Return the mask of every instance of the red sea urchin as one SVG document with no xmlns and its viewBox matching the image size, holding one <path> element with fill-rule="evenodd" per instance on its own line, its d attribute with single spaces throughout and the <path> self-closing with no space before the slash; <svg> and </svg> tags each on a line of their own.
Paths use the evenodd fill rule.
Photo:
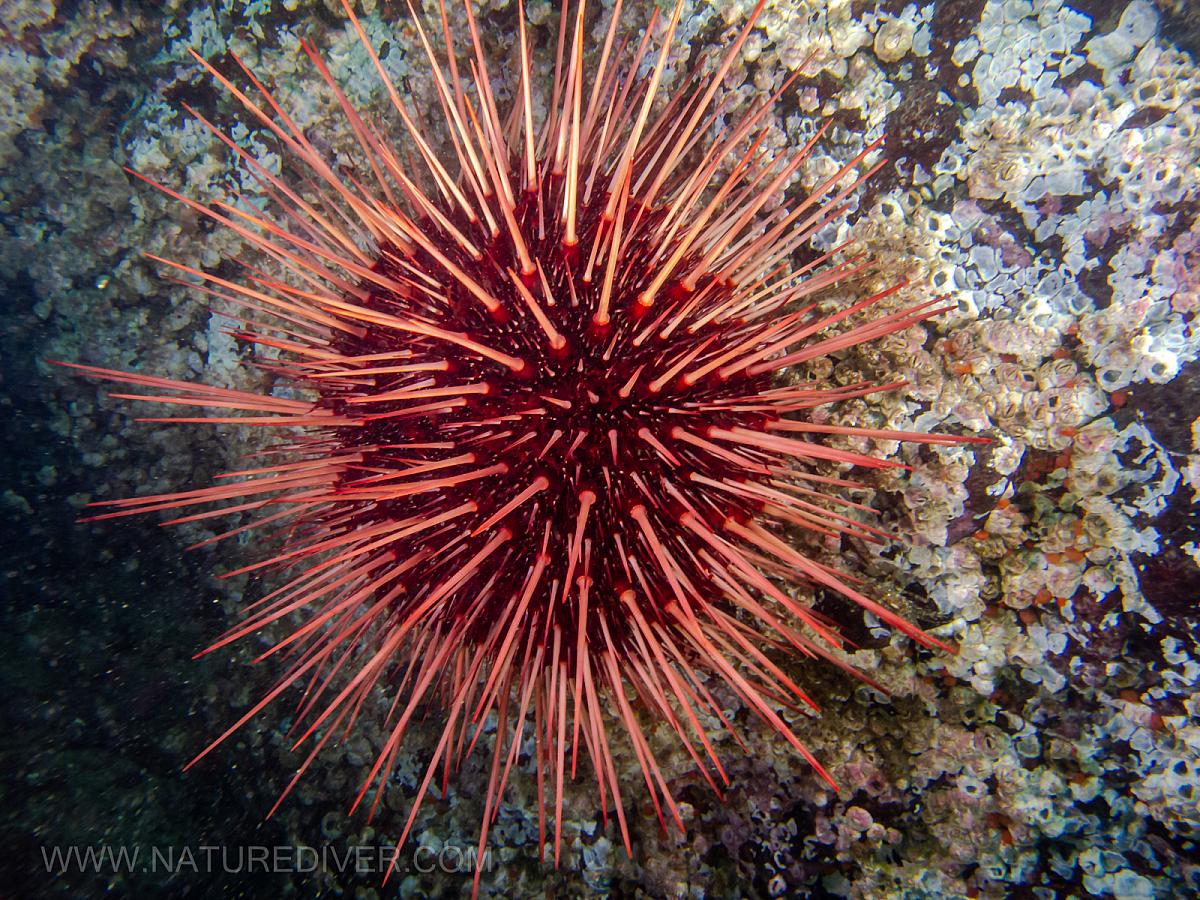
<svg viewBox="0 0 1200 900">
<path fill-rule="evenodd" d="M 244 278 L 233 281 L 179 262 L 157 260 L 202 282 L 202 292 L 238 310 L 238 338 L 268 351 L 257 362 L 294 391 L 263 394 L 79 365 L 87 375 L 143 389 L 114 397 L 192 407 L 195 413 L 144 420 L 282 428 L 288 437 L 251 468 L 224 474 L 216 486 L 103 503 L 103 518 L 188 509 L 173 522 L 248 515 L 206 544 L 259 528 L 279 537 L 277 549 L 238 571 L 288 572 L 210 651 L 279 622 L 300 623 L 268 651 L 291 660 L 274 688 L 196 758 L 200 758 L 290 688 L 305 688 L 293 734 L 310 752 L 296 779 L 326 743 L 352 726 L 368 693 L 379 688 L 394 695 L 384 743 L 353 805 L 376 783 L 375 805 L 415 712 L 442 697 L 445 725 L 406 824 L 405 837 L 439 765 L 448 772 L 473 746 L 489 716 L 497 716 L 479 851 L 528 728 L 536 735 L 540 822 L 549 778 L 560 846 L 563 782 L 583 754 L 593 765 L 601 805 L 615 812 L 628 850 L 630 841 L 605 720 L 623 725 L 660 819 L 681 818 L 638 719 L 645 713 L 667 722 L 713 788 L 725 777 L 700 715 L 724 717 L 701 672 L 719 679 L 832 782 L 776 711 L 782 703 L 816 707 L 767 652 L 782 646 L 850 668 L 830 651 L 843 645 L 834 626 L 785 588 L 796 580 L 839 593 L 925 646 L 946 646 L 850 586 L 855 580 L 797 550 L 791 531 L 877 540 L 885 533 L 860 520 L 867 509 L 834 493 L 855 484 L 828 472 L 830 464 L 882 468 L 900 463 L 823 445 L 823 434 L 944 444 L 975 439 L 834 426 L 811 421 L 814 407 L 900 386 L 775 380 L 782 370 L 899 331 L 941 311 L 939 299 L 873 317 L 864 314 L 899 285 L 826 316 L 808 298 L 867 269 L 866 259 L 830 252 L 797 268 L 792 253 L 847 208 L 847 198 L 879 165 L 862 170 L 877 141 L 804 197 L 766 214 L 824 132 L 786 159 L 762 149 L 767 112 L 788 85 L 732 118 L 720 87 L 762 9 L 762 0 L 716 65 L 697 66 L 665 103 L 656 97 L 681 9 L 677 3 L 658 47 L 619 35 L 617 0 L 589 86 L 584 67 L 585 4 L 563 9 L 553 86 L 541 127 L 535 126 L 530 57 L 521 8 L 515 109 L 501 116 L 469 3 L 469 84 L 450 52 L 444 69 L 415 15 L 455 159 L 443 162 L 380 62 L 348 2 L 345 9 L 385 86 L 412 153 L 408 157 L 350 103 L 311 44 L 303 47 L 340 106 L 362 154 L 354 170 L 329 163 L 246 66 L 247 92 L 196 56 L 305 174 L 289 185 L 202 118 L 248 168 L 275 209 L 274 219 L 245 204 L 204 205 L 155 185 L 257 248 L 284 276 L 243 262 Z M 447 47 L 455 40 L 444 8 L 440 21 Z"/>
</svg>

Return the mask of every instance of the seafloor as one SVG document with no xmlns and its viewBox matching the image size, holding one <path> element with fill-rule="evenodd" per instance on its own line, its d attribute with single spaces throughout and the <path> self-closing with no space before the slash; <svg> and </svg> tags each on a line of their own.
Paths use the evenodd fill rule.
<svg viewBox="0 0 1200 900">
<path fill-rule="evenodd" d="M 801 143 L 824 116 L 836 123 L 790 190 L 799 192 L 886 130 L 888 163 L 833 241 L 851 234 L 910 286 L 907 299 L 946 292 L 959 310 L 832 363 L 831 378 L 902 377 L 913 386 L 839 408 L 838 420 L 926 430 L 950 426 L 994 437 L 991 448 L 943 447 L 905 457 L 914 469 L 875 480 L 874 504 L 912 540 L 850 560 L 879 594 L 959 649 L 957 656 L 923 653 L 858 616 L 847 629 L 864 646 L 852 658 L 890 688 L 890 700 L 818 665 L 789 664 L 826 712 L 795 727 L 844 787 L 835 795 L 796 754 L 729 700 L 747 750 L 724 734 L 716 741 L 733 785 L 718 801 L 664 728 L 646 727 L 686 817 L 687 835 L 663 834 L 648 811 L 631 803 L 634 857 L 628 860 L 586 777 L 568 790 L 564 856 L 558 871 L 540 864 L 531 777 L 520 778 L 499 813 L 484 895 L 699 897 L 1182 897 L 1200 894 L 1200 725 L 1196 495 L 1200 488 L 1200 221 L 1200 12 L 1187 0 L 934 0 L 773 0 L 727 81 L 744 98 L 771 92 L 814 49 L 816 61 L 778 108 L 766 146 Z M 246 548 L 183 552 L 205 523 L 168 532 L 149 519 L 76 525 L 87 501 L 201 482 L 253 448 L 239 431 L 137 427 L 117 400 L 45 363 L 54 358 L 246 385 L 258 378 L 200 296 L 166 280 L 141 251 L 216 267 L 238 244 L 123 173 L 124 164 L 205 199 L 256 188 L 180 106 L 185 102 L 230 126 L 235 108 L 187 56 L 189 48 L 217 61 L 233 49 L 264 77 L 314 139 L 335 150 L 347 141 L 297 44 L 305 36 L 319 46 L 355 101 L 378 111 L 383 95 L 335 2 L 0 0 L 0 217 L 3 626 L 0 630 L 0 891 L 12 896 L 457 896 L 470 887 L 465 865 L 424 866 L 410 853 L 384 887 L 377 867 L 237 866 L 246 847 L 380 848 L 398 836 L 429 737 L 416 734 L 375 823 L 343 814 L 373 754 L 371 731 L 325 757 L 272 819 L 263 820 L 294 767 L 278 718 L 264 717 L 186 775 L 180 766 L 270 684 L 270 665 L 248 666 L 257 644 L 193 662 L 191 654 L 226 627 L 246 580 L 216 580 Z M 475 844 L 484 770 L 477 759 L 419 815 L 414 841 L 431 859 Z M 366 27 L 405 90 L 433 104 L 403 3 L 366 0 Z M 687 1 L 668 87 L 706 47 L 725 43 L 751 0 Z M 48 866 L 47 850 L 74 846 L 193 852 L 194 868 Z M 510 60 L 517 4 L 494 0 L 480 12 L 489 53 Z M 538 66 L 548 66 L 558 19 L 547 0 L 529 2 Z M 276 150 L 264 135 L 245 127 L 235 135 L 269 164 Z M 628 797 L 641 796 L 631 753 L 621 751 Z M 631 29 L 647 21 L 649 2 L 625 3 Z M 225 847 L 227 862 L 206 863 L 201 847 Z"/>
</svg>

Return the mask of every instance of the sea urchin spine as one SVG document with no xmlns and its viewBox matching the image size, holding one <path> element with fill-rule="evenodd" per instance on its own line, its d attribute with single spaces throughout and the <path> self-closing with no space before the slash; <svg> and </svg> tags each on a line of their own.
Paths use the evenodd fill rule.
<svg viewBox="0 0 1200 900">
<path fill-rule="evenodd" d="M 197 761 L 290 688 L 304 689 L 292 736 L 310 751 L 288 790 L 328 742 L 352 727 L 369 692 L 382 688 L 394 695 L 383 744 L 353 806 L 376 784 L 374 809 L 414 714 L 440 696 L 446 722 L 405 826 L 403 841 L 440 766 L 447 779 L 493 715 L 496 725 L 480 840 L 481 854 L 525 733 L 534 730 L 542 833 L 547 792 L 554 797 L 556 863 L 561 839 L 563 786 L 584 754 L 594 769 L 601 807 L 616 814 L 627 850 L 631 844 L 605 720 L 623 725 L 661 822 L 682 819 L 638 719 L 645 713 L 668 723 L 714 790 L 727 780 L 700 717 L 725 718 L 701 672 L 720 680 L 833 784 L 776 710 L 782 705 L 817 708 L 772 657 L 783 646 L 853 671 L 834 651 L 844 645 L 834 625 L 785 587 L 799 581 L 840 594 L 927 647 L 946 646 L 851 586 L 856 580 L 796 549 L 793 531 L 879 542 L 886 534 L 862 520 L 869 510 L 837 493 L 857 485 L 830 471 L 838 464 L 883 469 L 900 463 L 823 444 L 825 434 L 944 444 L 976 439 L 817 424 L 813 408 L 900 385 L 775 380 L 778 372 L 912 326 L 945 308 L 938 299 L 872 317 L 866 311 L 901 288 L 897 284 L 828 316 L 811 299 L 870 266 L 868 259 L 835 251 L 795 267 L 792 253 L 847 209 L 852 192 L 881 164 L 866 166 L 877 140 L 802 198 L 766 211 L 806 160 L 825 128 L 787 159 L 763 149 L 767 113 L 788 84 L 733 118 L 720 88 L 762 9 L 762 0 L 719 60 L 697 66 L 665 103 L 657 99 L 682 6 L 634 43 L 620 33 L 617 0 L 589 84 L 585 84 L 585 4 L 563 5 L 554 80 L 543 123 L 535 125 L 529 41 L 519 12 L 517 103 L 506 117 L 497 108 L 476 20 L 466 3 L 471 80 L 463 80 L 452 48 L 444 68 L 415 14 L 454 159 L 447 164 L 387 74 L 348 1 L 346 12 L 382 80 L 410 150 L 406 155 L 348 101 L 313 46 L 303 47 L 342 110 L 362 155 L 355 171 L 329 162 L 244 64 L 245 92 L 197 54 L 196 59 L 285 150 L 304 178 L 289 185 L 192 110 L 241 159 L 277 212 L 273 218 L 244 203 L 200 204 L 160 184 L 154 186 L 242 237 L 283 275 L 244 262 L 240 281 L 160 258 L 237 313 L 239 339 L 270 351 L 257 361 L 292 391 L 262 394 L 78 365 L 89 376 L 138 387 L 115 397 L 190 407 L 193 413 L 141 420 L 283 428 L 287 443 L 211 487 L 102 503 L 101 519 L 202 506 L 170 521 L 249 516 L 205 544 L 261 528 L 278 537 L 278 549 L 229 575 L 270 570 L 289 574 L 209 651 L 278 623 L 300 622 L 265 654 L 290 660 L 274 688 L 197 757 Z M 447 48 L 456 42 L 443 7 L 440 22 Z"/>
</svg>

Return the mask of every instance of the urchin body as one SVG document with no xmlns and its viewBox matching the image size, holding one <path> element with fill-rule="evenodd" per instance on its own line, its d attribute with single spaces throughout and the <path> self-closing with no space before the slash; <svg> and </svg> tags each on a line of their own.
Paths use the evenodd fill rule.
<svg viewBox="0 0 1200 900">
<path fill-rule="evenodd" d="M 373 782 L 383 785 L 415 713 L 435 697 L 445 704 L 445 728 L 420 790 L 474 745 L 486 718 L 497 717 L 481 845 L 526 733 L 535 733 L 538 771 L 561 819 L 563 784 L 583 756 L 591 761 L 603 807 L 614 811 L 630 844 L 607 727 L 621 722 L 661 818 L 680 816 L 639 723 L 645 712 L 668 723 L 714 788 L 725 777 L 701 719 L 724 716 L 700 672 L 717 677 L 798 751 L 813 759 L 775 710 L 782 701 L 816 708 L 773 658 L 778 647 L 838 662 L 836 628 L 787 589 L 797 580 L 840 593 L 928 646 L 940 643 L 859 592 L 842 573 L 796 549 L 792 531 L 879 541 L 861 506 L 835 493 L 855 484 L 828 470 L 829 463 L 883 467 L 897 463 L 824 445 L 824 434 L 951 443 L 959 438 L 827 426 L 809 420 L 814 407 L 892 386 L 776 381 L 787 368 L 905 328 L 937 312 L 935 301 L 870 317 L 869 309 L 897 288 L 879 292 L 831 316 L 818 313 L 810 298 L 868 268 L 862 258 L 831 254 L 801 266 L 790 263 L 793 252 L 844 210 L 874 143 L 809 195 L 768 211 L 819 138 L 781 160 L 759 147 L 770 102 L 758 103 L 711 136 L 724 114 L 720 85 L 761 9 L 761 4 L 706 78 L 694 72 L 665 104 L 655 102 L 679 8 L 656 52 L 647 37 L 621 42 L 615 11 L 594 72 L 584 72 L 584 5 L 564 11 L 547 119 L 534 125 L 527 39 L 520 19 L 518 106 L 506 117 L 497 111 L 475 22 L 468 11 L 473 88 L 425 44 L 455 158 L 438 160 L 346 7 L 388 89 L 415 159 L 406 161 L 348 102 L 312 47 L 304 47 L 341 107 L 363 153 L 352 175 L 333 169 L 258 82 L 244 92 L 205 62 L 260 126 L 271 130 L 316 186 L 301 193 L 226 140 L 276 204 L 274 218 L 226 204 L 209 207 L 162 189 L 245 238 L 289 273 L 276 279 L 247 264 L 245 278 L 229 281 L 179 262 L 161 261 L 204 280 L 206 293 L 237 310 L 240 338 L 273 351 L 268 369 L 300 390 L 296 400 L 80 366 L 95 376 L 154 389 L 120 396 L 193 408 L 155 421 L 233 423 L 306 432 L 254 466 L 201 489 L 115 502 L 101 517 L 205 506 L 174 521 L 244 515 L 213 541 L 255 529 L 280 536 L 279 547 L 240 570 L 287 573 L 214 648 L 299 614 L 303 622 L 269 652 L 289 658 L 278 685 L 204 753 L 290 688 L 306 688 L 295 727 L 296 744 L 317 751 L 352 725 L 368 692 L 381 688 L 395 696 L 384 742 L 355 806 Z"/>
</svg>

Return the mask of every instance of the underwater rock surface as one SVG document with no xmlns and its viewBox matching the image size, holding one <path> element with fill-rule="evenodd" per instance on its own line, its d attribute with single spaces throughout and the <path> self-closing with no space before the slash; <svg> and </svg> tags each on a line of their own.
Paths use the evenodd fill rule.
<svg viewBox="0 0 1200 900">
<path fill-rule="evenodd" d="M 769 4 L 725 86 L 742 99 L 770 94 L 815 50 L 816 56 L 776 109 L 765 146 L 803 143 L 827 116 L 835 123 L 790 190 L 810 188 L 886 131 L 889 164 L 859 195 L 847 223 L 817 237 L 820 250 L 852 238 L 909 286 L 894 299 L 898 307 L 944 292 L 959 309 L 836 361 L 828 374 L 843 384 L 887 374 L 912 386 L 837 406 L 833 423 L 930 431 L 949 423 L 995 438 L 992 447 L 902 448 L 912 471 L 880 474 L 872 502 L 907 543 L 844 549 L 887 601 L 960 649 L 955 657 L 920 652 L 860 614 L 850 659 L 892 690 L 890 699 L 820 667 L 799 664 L 825 715 L 792 724 L 844 788 L 836 796 L 798 756 L 727 698 L 748 753 L 725 734 L 716 744 L 733 786 L 718 800 L 666 733 L 646 732 L 687 817 L 688 835 L 661 834 L 652 814 L 630 809 L 636 855 L 627 859 L 584 777 L 568 787 L 561 869 L 541 865 L 533 777 L 516 779 L 498 814 L 483 891 L 499 897 L 607 892 L 648 896 L 1177 897 L 1200 892 L 1200 650 L 1197 646 L 1200 544 L 1194 511 L 1200 488 L 1200 178 L 1200 25 L 1185 1 L 936 0 L 930 3 L 781 0 Z M 226 548 L 181 552 L 211 534 L 201 521 L 167 532 L 148 521 L 76 526 L 84 503 L 203 481 L 254 449 L 250 432 L 138 427 L 121 404 L 45 365 L 49 357 L 269 389 L 198 294 L 166 280 L 141 251 L 215 268 L 242 249 L 235 237 L 130 180 L 123 164 L 202 200 L 261 190 L 180 104 L 232 127 L 234 107 L 188 57 L 189 48 L 218 63 L 232 49 L 269 83 L 317 146 L 348 152 L 353 143 L 297 44 L 312 39 L 355 104 L 381 112 L 388 100 L 336 2 L 68 2 L 0 1 L 0 268 L 6 314 L 0 340 L 5 575 L 0 649 L 3 881 L 45 896 L 98 896 L 107 888 L 140 896 L 247 894 L 457 896 L 471 876 L 447 849 L 474 847 L 485 760 L 472 758 L 446 796 L 424 805 L 400 872 L 381 887 L 382 865 L 234 870 L 239 847 L 381 848 L 397 837 L 437 729 L 412 734 L 377 821 L 343 815 L 381 740 L 376 733 L 324 756 L 270 821 L 262 821 L 297 764 L 283 720 L 259 719 L 186 776 L 179 767 L 271 684 L 270 664 L 248 667 L 254 646 L 233 647 L 232 659 L 189 659 L 260 586 L 208 573 L 237 566 Z M 227 848 L 229 860 L 195 871 L 47 871 L 45 848 L 66 847 Z M 367 0 L 363 22 L 390 73 L 423 109 L 437 103 L 402 4 Z M 681 78 L 704 47 L 726 44 L 752 2 L 686 2 L 668 80 Z M 516 29 L 516 2 L 494 0 L 479 11 L 495 59 L 505 60 Z M 558 12 L 545 0 L 527 5 L 539 67 L 552 67 Z M 234 137 L 268 167 L 280 165 L 270 134 L 242 125 Z M 629 0 L 623 16 L 640 30 L 652 4 Z M 632 752 L 617 745 L 624 778 L 638 779 Z M 848 289 L 822 297 L 834 309 Z"/>
</svg>

